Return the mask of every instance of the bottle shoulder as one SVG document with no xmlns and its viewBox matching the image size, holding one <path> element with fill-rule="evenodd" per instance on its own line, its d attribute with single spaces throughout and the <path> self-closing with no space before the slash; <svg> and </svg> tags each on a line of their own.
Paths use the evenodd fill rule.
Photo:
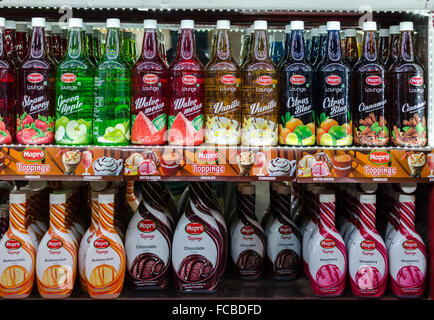
<svg viewBox="0 0 434 320">
<path fill-rule="evenodd" d="M 330 61 L 324 60 L 317 66 L 316 71 L 319 72 L 324 72 L 322 73 L 329 72 L 343 72 L 350 73 L 351 69 L 349 65 L 343 61 L 342 60 L 336 61 Z"/>
<path fill-rule="evenodd" d="M 365 60 L 359 60 L 354 66 L 352 70 L 353 72 L 358 73 L 363 73 L 378 72 L 385 73 L 386 69 L 383 63 L 381 63 L 378 59 L 373 61 Z"/>
<path fill-rule="evenodd" d="M 18 68 L 19 70 L 34 69 L 43 70 L 54 71 L 54 67 L 51 62 L 47 59 L 37 59 L 31 58 L 29 59 L 25 59 L 22 63 L 20 67 Z"/>
<path fill-rule="evenodd" d="M 234 59 L 228 59 L 222 60 L 224 59 L 213 60 L 213 59 L 209 61 L 209 62 L 205 67 L 204 71 L 206 72 L 217 71 L 224 71 L 241 72 L 241 69 Z"/>
<path fill-rule="evenodd" d="M 309 72 L 313 72 L 314 70 L 312 64 L 311 64 L 304 59 L 305 60 L 298 61 L 290 60 L 281 65 L 280 70 L 284 72 L 294 72 L 298 71 Z"/>
<path fill-rule="evenodd" d="M 175 59 L 172 63 L 169 69 L 171 71 L 190 71 L 188 70 L 195 71 L 203 71 L 203 67 L 202 63 L 198 60 L 194 59 Z"/>
<path fill-rule="evenodd" d="M 391 66 L 389 70 L 390 73 L 400 73 L 404 72 L 413 73 L 424 73 L 424 67 L 416 61 L 414 62 L 409 62 L 402 60 L 396 60 Z"/>
<path fill-rule="evenodd" d="M 76 69 L 83 70 L 87 70 L 92 71 L 95 67 L 91 61 L 86 58 L 87 59 L 80 59 L 82 58 L 75 59 L 69 58 L 65 59 L 64 57 L 58 65 L 56 69 L 57 72 L 62 72 L 70 70 L 78 70 Z"/>
<path fill-rule="evenodd" d="M 143 59 L 139 58 L 134 65 L 132 69 L 132 73 L 146 72 L 149 71 L 168 71 L 168 67 L 167 66 L 163 61 L 159 61 L 158 59 Z"/>
</svg>

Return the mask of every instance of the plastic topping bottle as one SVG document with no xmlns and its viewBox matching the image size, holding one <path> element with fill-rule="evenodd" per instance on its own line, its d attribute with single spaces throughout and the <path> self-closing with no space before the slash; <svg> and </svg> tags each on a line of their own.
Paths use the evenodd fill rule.
<svg viewBox="0 0 434 320">
<path fill-rule="evenodd" d="M 181 31 L 178 42 L 176 58 L 171 65 L 169 70 L 170 80 L 169 84 L 170 98 L 168 125 L 169 130 L 168 139 L 169 144 L 174 145 L 198 145 L 202 144 L 204 137 L 204 117 L 203 113 L 204 91 L 203 65 L 197 57 L 194 36 L 194 20 L 181 20 Z"/>
<path fill-rule="evenodd" d="M 243 120 L 241 136 L 241 144 L 247 146 L 272 146 L 277 145 L 278 139 L 278 98 L 279 94 L 278 89 L 278 74 L 276 66 L 269 56 L 267 33 L 267 22 L 262 20 L 258 20 L 254 22 L 254 30 L 252 46 L 252 52 L 248 61 L 242 66 L 242 114 Z"/>
<path fill-rule="evenodd" d="M 304 21 L 291 21 L 291 27 L 290 48 L 287 56 L 280 67 L 281 79 L 282 100 L 281 105 L 281 119 L 279 119 L 279 143 L 283 145 L 315 145 L 315 126 L 313 102 L 313 68 L 305 55 L 303 34 L 304 26 Z"/>
<path fill-rule="evenodd" d="M 131 89 L 130 78 L 131 74 L 129 65 L 125 60 L 121 51 L 121 42 L 120 19 L 107 19 L 106 25 L 108 29 L 106 39 L 106 49 L 95 70 L 94 86 L 95 86 L 93 122 L 93 142 L 97 145 L 128 145 L 130 138 L 130 103 Z"/>
<path fill-rule="evenodd" d="M 54 299 L 60 299 L 69 297 L 72 292 L 75 281 L 77 264 L 77 252 L 73 240 L 66 230 L 66 193 L 50 194 L 50 225 L 48 231 L 44 236 L 39 245 L 36 260 L 36 270 L 38 290 L 43 298 Z"/>
<path fill-rule="evenodd" d="M 363 42 L 363 52 L 359 61 L 355 64 L 352 74 L 352 101 L 353 108 L 354 141 L 356 145 L 373 146 L 382 146 L 387 145 L 389 141 L 388 118 L 386 111 L 386 94 L 385 79 L 386 71 L 381 59 L 380 54 L 377 50 L 376 29 L 376 22 L 363 22 L 364 37 Z"/>
<path fill-rule="evenodd" d="M 57 144 L 66 145 L 92 144 L 92 120 L 94 100 L 93 76 L 94 70 L 94 66 L 86 54 L 84 34 L 82 31 L 83 23 L 82 19 L 78 18 L 69 18 L 69 24 L 70 32 L 67 52 L 64 57 L 59 63 L 56 72 L 56 108 L 55 139 Z"/>
<path fill-rule="evenodd" d="M 10 221 L 8 230 L 2 238 L 0 242 L 0 258 L 2 262 L 0 265 L 0 297 L 10 299 L 23 299 L 29 296 L 33 287 L 35 275 L 35 267 L 36 251 L 32 240 L 29 235 L 25 225 L 26 223 L 26 197 L 25 193 L 19 192 L 15 192 L 10 194 L 10 210 L 9 215 Z"/>
<path fill-rule="evenodd" d="M 131 140 L 131 144 L 148 145 L 161 145 L 165 143 L 167 126 L 167 110 L 169 98 L 168 95 L 168 72 L 166 64 L 161 57 L 159 51 L 157 33 L 157 20 L 144 20 L 144 33 L 142 45 L 142 53 L 132 70 L 132 94 L 131 119 L 132 123 Z"/>
<path fill-rule="evenodd" d="M 18 88 L 17 105 L 17 122 L 16 139 L 19 144 L 51 144 L 54 140 L 55 78 L 55 71 L 47 51 L 45 37 L 45 18 L 32 18 L 32 38 L 28 55 L 24 60 L 18 70 L 18 79 L 17 84 Z"/>
<path fill-rule="evenodd" d="M 422 147 L 426 145 L 427 141 L 427 109 L 425 75 L 423 65 L 419 63 L 415 51 L 413 36 L 413 22 L 400 22 L 400 29 L 401 34 L 399 44 L 399 52 L 398 57 L 389 69 L 389 86 L 388 105 L 391 120 L 390 127 L 392 131 L 391 136 L 391 141 L 394 146 L 407 147 Z"/>
<path fill-rule="evenodd" d="M 229 36 L 230 24 L 229 20 L 218 20 L 216 28 L 216 36 L 213 48 L 212 58 L 205 68 L 205 112 L 206 116 L 205 129 L 205 143 L 221 145 L 239 145 L 241 138 L 241 73 L 240 69 L 232 55 Z"/>
</svg>

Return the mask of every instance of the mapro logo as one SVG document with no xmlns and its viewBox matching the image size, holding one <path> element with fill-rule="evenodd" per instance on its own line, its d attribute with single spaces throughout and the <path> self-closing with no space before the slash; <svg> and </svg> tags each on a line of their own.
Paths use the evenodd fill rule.
<svg viewBox="0 0 434 320">
<path fill-rule="evenodd" d="M 411 78 L 410 81 L 409 81 L 411 85 L 416 86 L 422 86 L 424 83 L 424 81 L 423 77 L 419 76 L 415 76 Z"/>
<path fill-rule="evenodd" d="M 336 242 L 332 239 L 324 239 L 320 242 L 320 246 L 325 249 L 331 249 L 335 247 L 336 246 Z"/>
<path fill-rule="evenodd" d="M 5 242 L 5 247 L 10 250 L 16 250 L 20 248 L 22 244 L 21 243 L 20 241 L 13 239 L 11 239 Z"/>
<path fill-rule="evenodd" d="M 145 233 L 149 233 L 155 231 L 157 227 L 156 223 L 152 220 L 148 219 L 144 219 L 140 221 L 139 221 L 137 226 L 140 231 Z"/>
<path fill-rule="evenodd" d="M 43 160 L 45 158 L 46 154 L 44 150 L 39 148 L 28 148 L 21 152 L 21 154 L 22 158 L 27 161 L 35 162 Z"/>
<path fill-rule="evenodd" d="M 95 240 L 93 244 L 95 248 L 100 249 L 105 249 L 110 246 L 110 244 L 108 240 L 101 238 L 99 238 Z"/>
<path fill-rule="evenodd" d="M 326 78 L 326 82 L 327 84 L 335 86 L 340 84 L 342 80 L 340 79 L 342 78 L 336 75 L 331 75 Z"/>
<path fill-rule="evenodd" d="M 416 241 L 412 240 L 407 240 L 405 241 L 404 241 L 402 245 L 405 250 L 416 250 L 418 247 L 418 243 Z"/>
<path fill-rule="evenodd" d="M 368 76 L 365 81 L 367 85 L 374 86 L 380 85 L 383 81 L 381 77 L 379 76 Z"/>
<path fill-rule="evenodd" d="M 227 85 L 234 84 L 236 81 L 236 77 L 233 75 L 223 75 L 220 79 L 222 83 Z"/>
<path fill-rule="evenodd" d="M 32 73 L 27 76 L 27 80 L 31 83 L 38 83 L 44 80 L 44 76 L 42 74 L 38 73 Z"/>
<path fill-rule="evenodd" d="M 254 230 L 253 226 L 243 226 L 245 227 L 241 228 L 241 233 L 246 236 L 248 236 L 253 235 L 254 231 Z"/>
<path fill-rule="evenodd" d="M 381 165 L 389 163 L 392 159 L 392 158 L 391 154 L 386 151 L 380 150 L 375 150 L 371 152 L 370 152 L 368 156 L 368 160 L 372 163 L 374 164 Z"/>
<path fill-rule="evenodd" d="M 56 250 L 60 249 L 63 245 L 63 242 L 61 240 L 57 239 L 51 239 L 47 242 L 47 246 L 49 249 Z"/>
<path fill-rule="evenodd" d="M 292 84 L 297 85 L 301 85 L 305 83 L 306 82 L 306 78 L 302 75 L 293 75 L 292 77 L 291 75 L 290 81 Z"/>
<path fill-rule="evenodd" d="M 272 84 L 273 79 L 269 76 L 261 76 L 256 79 L 256 82 L 261 85 L 268 85 Z"/>
<path fill-rule="evenodd" d="M 67 83 L 71 83 L 75 82 L 77 77 L 72 73 L 66 73 L 61 76 L 61 78 L 62 82 Z"/>
<path fill-rule="evenodd" d="M 143 77 L 143 82 L 147 84 L 154 84 L 158 82 L 158 76 L 154 74 L 145 74 Z"/>
<path fill-rule="evenodd" d="M 374 241 L 370 240 L 365 240 L 361 242 L 360 246 L 363 250 L 370 251 L 375 250 L 376 248 L 376 243 Z"/>
<path fill-rule="evenodd" d="M 203 233 L 205 230 L 204 226 L 202 224 L 198 223 L 195 223 L 193 222 L 186 225 L 185 230 L 188 234 L 195 235 L 197 235 Z"/>
<path fill-rule="evenodd" d="M 186 75 L 182 77 L 182 82 L 186 85 L 192 85 L 196 84 L 197 80 L 197 78 L 195 76 L 191 75 Z"/>
</svg>

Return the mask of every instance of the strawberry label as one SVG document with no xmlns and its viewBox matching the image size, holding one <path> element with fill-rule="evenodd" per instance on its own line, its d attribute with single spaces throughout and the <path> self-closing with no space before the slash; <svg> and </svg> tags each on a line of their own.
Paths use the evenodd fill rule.
<svg viewBox="0 0 434 320">
<path fill-rule="evenodd" d="M 43 160 L 45 158 L 46 154 L 44 150 L 39 148 L 28 148 L 21 152 L 21 154 L 22 158 L 27 161 L 35 162 Z"/>
<path fill-rule="evenodd" d="M 392 156 L 386 151 L 373 151 L 369 153 L 368 158 L 369 161 L 374 164 L 381 165 L 389 163 L 392 159 Z"/>
<path fill-rule="evenodd" d="M 376 243 L 374 241 L 370 240 L 363 240 L 360 245 L 361 249 L 368 251 L 371 251 L 376 249 Z"/>
<path fill-rule="evenodd" d="M 273 79 L 269 76 L 261 76 L 257 78 L 256 81 L 259 85 L 268 85 L 272 84 Z"/>
<path fill-rule="evenodd" d="M 292 233 L 292 230 L 290 226 L 282 225 L 279 229 L 279 233 L 283 235 L 288 235 Z"/>
<path fill-rule="evenodd" d="M 416 241 L 412 240 L 407 240 L 405 241 L 404 241 L 402 245 L 405 250 L 414 250 L 418 248 L 418 243 Z"/>
<path fill-rule="evenodd" d="M 64 73 L 61 77 L 62 82 L 67 83 L 72 83 L 76 81 L 77 77 L 72 73 Z"/>
<path fill-rule="evenodd" d="M 5 242 L 5 247 L 10 250 L 16 250 L 20 248 L 21 246 L 21 242 L 17 240 L 13 239 L 11 239 Z"/>
<path fill-rule="evenodd" d="M 102 238 L 99 238 L 95 240 L 93 244 L 95 248 L 100 249 L 104 249 L 110 246 L 109 240 L 108 242 L 107 240 Z"/>
<path fill-rule="evenodd" d="M 320 242 L 320 246 L 325 249 L 331 249 L 335 247 L 336 246 L 336 242 L 332 239 L 324 239 Z"/>
<path fill-rule="evenodd" d="M 411 85 L 416 86 L 422 86 L 424 83 L 424 81 L 423 77 L 419 76 L 415 76 L 411 78 L 410 81 L 409 81 Z"/>
<path fill-rule="evenodd" d="M 51 239 L 47 242 L 47 246 L 49 249 L 56 250 L 60 249 L 63 245 L 63 242 L 61 240 L 57 239 Z"/>
<path fill-rule="evenodd" d="M 203 233 L 205 230 L 204 226 L 202 224 L 198 223 L 195 223 L 194 222 L 187 224 L 185 227 L 185 231 L 189 234 L 193 235 L 197 235 Z"/>
<path fill-rule="evenodd" d="M 32 73 L 27 76 L 27 80 L 31 83 L 38 83 L 44 80 L 44 76 L 42 74 L 38 73 Z"/>
<path fill-rule="evenodd" d="M 236 77 L 233 75 L 225 75 L 223 76 L 222 76 L 220 80 L 221 80 L 222 83 L 227 85 L 232 84 L 234 84 L 236 81 Z"/>
<path fill-rule="evenodd" d="M 140 231 L 145 233 L 149 233 L 155 231 L 157 227 L 156 223 L 152 220 L 148 219 L 144 219 L 140 221 L 139 221 L 137 226 Z"/>
<path fill-rule="evenodd" d="M 292 84 L 297 85 L 301 85 L 305 83 L 306 82 L 306 78 L 302 75 L 293 75 L 292 77 L 291 75 L 290 81 Z"/>
<path fill-rule="evenodd" d="M 145 74 L 143 77 L 143 82 L 147 84 L 154 84 L 158 82 L 158 80 L 159 80 L 157 75 L 153 74 Z"/>
<path fill-rule="evenodd" d="M 342 78 L 336 75 L 331 75 L 326 78 L 326 82 L 327 84 L 335 86 L 340 84 L 342 80 L 340 79 Z"/>
<path fill-rule="evenodd" d="M 243 226 L 245 227 L 241 228 L 241 233 L 246 236 L 250 236 L 254 234 L 254 230 L 253 226 Z"/>
<path fill-rule="evenodd" d="M 192 85 L 196 84 L 197 80 L 197 78 L 195 76 L 191 75 L 186 75 L 182 77 L 182 82 L 186 85 Z"/>
<path fill-rule="evenodd" d="M 375 76 L 370 76 L 366 78 L 366 84 L 370 85 L 371 86 L 375 86 L 380 85 L 383 81 L 381 77 L 379 76 L 377 76 L 373 75 Z"/>
</svg>

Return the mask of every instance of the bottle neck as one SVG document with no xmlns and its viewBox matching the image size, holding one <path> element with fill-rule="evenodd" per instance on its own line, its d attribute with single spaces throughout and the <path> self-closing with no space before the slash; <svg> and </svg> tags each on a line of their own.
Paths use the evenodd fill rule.
<svg viewBox="0 0 434 320">
<path fill-rule="evenodd" d="M 66 212 L 66 203 L 60 204 L 52 204 L 51 202 L 50 207 L 50 227 L 51 227 L 63 232 L 66 232 L 67 219 Z"/>
<path fill-rule="evenodd" d="M 326 229 L 335 229 L 335 202 L 319 202 L 320 222 L 320 226 L 323 230 Z"/>
<path fill-rule="evenodd" d="M 305 56 L 305 51 L 304 40 L 303 31 L 301 30 L 293 30 L 291 33 L 291 48 L 289 54 L 290 54 L 290 58 L 297 61 L 304 60 Z"/>
<path fill-rule="evenodd" d="M 101 203 L 100 201 L 98 211 L 99 213 L 98 218 L 99 224 L 99 228 L 105 231 L 110 232 L 115 232 L 114 229 L 114 203 Z"/>
<path fill-rule="evenodd" d="M 121 42 L 121 34 L 120 29 L 116 28 L 109 28 L 107 33 L 106 40 L 105 57 L 109 59 L 115 59 L 120 57 L 121 55 L 121 50 L 120 46 Z"/>
<path fill-rule="evenodd" d="M 403 31 L 405 32 L 401 32 L 401 35 L 399 43 L 399 55 L 404 61 L 411 62 L 415 61 L 413 34 L 413 32 L 409 31 Z"/>
<path fill-rule="evenodd" d="M 269 54 L 268 41 L 267 37 L 266 30 L 255 30 L 254 34 L 253 35 L 253 48 L 252 54 L 255 59 L 260 60 L 264 60 L 269 58 Z"/>
<path fill-rule="evenodd" d="M 142 58 L 145 59 L 152 59 L 159 58 L 159 52 L 157 35 L 157 31 L 154 29 L 146 29 L 144 33 L 143 39 L 142 50 Z"/>
<path fill-rule="evenodd" d="M 354 37 L 347 37 L 345 43 L 345 57 L 357 59 L 358 55 L 357 45 L 356 38 Z"/>
<path fill-rule="evenodd" d="M 394 58 L 395 59 L 398 57 L 399 53 L 399 35 L 397 34 L 393 34 L 390 41 L 389 46 L 389 51 L 390 57 Z"/>
<path fill-rule="evenodd" d="M 364 35 L 363 50 L 363 57 L 369 61 L 373 61 L 377 59 L 377 43 L 376 38 L 375 31 L 366 31 Z"/>
<path fill-rule="evenodd" d="M 240 214 L 253 220 L 256 220 L 255 207 L 255 194 L 250 195 L 242 194 L 241 192 L 238 205 L 238 210 Z"/>
<path fill-rule="evenodd" d="M 1 27 L 0 30 L 0 58 L 3 59 L 6 57 L 7 51 L 5 39 L 5 29 Z M 13 43 L 10 43 L 10 47 L 12 44 Z"/>
<path fill-rule="evenodd" d="M 415 232 L 415 203 L 413 202 L 398 202 L 398 207 L 399 219 L 400 229 L 402 230 L 411 231 Z"/>
<path fill-rule="evenodd" d="M 32 33 L 32 37 L 30 49 L 29 51 L 30 57 L 35 58 L 41 58 L 45 56 L 45 49 L 46 51 L 45 44 L 46 46 L 45 39 L 45 28 L 41 27 L 34 27 Z"/>
<path fill-rule="evenodd" d="M 319 46 L 318 59 L 322 60 L 321 59 L 326 55 L 327 48 L 327 44 L 329 42 L 327 41 L 328 37 L 328 35 L 324 35 L 326 34 L 322 35 L 321 34 L 319 41 Z"/>
<path fill-rule="evenodd" d="M 11 203 L 9 207 L 9 224 L 12 229 L 22 233 L 28 233 L 26 227 L 26 204 L 25 202 L 23 203 Z"/>
<path fill-rule="evenodd" d="M 215 39 L 213 49 L 213 59 L 227 60 L 231 58 L 231 52 L 229 34 L 229 30 L 221 29 L 222 30 L 218 30 Z"/>
<path fill-rule="evenodd" d="M 92 200 L 91 203 L 91 224 L 90 228 L 92 232 L 96 230 L 98 228 L 99 222 L 98 216 L 99 214 L 99 205 L 97 200 Z"/>
<path fill-rule="evenodd" d="M 71 28 L 69 36 L 69 40 L 67 50 L 67 55 L 71 58 L 76 58 L 83 54 L 84 52 L 84 33 L 78 28 Z"/>
<path fill-rule="evenodd" d="M 291 38 L 292 32 L 288 33 L 287 32 L 285 39 L 284 57 L 284 60 L 288 59 L 289 55 L 290 55 L 291 43 Z"/>
<path fill-rule="evenodd" d="M 183 29 L 181 30 L 180 39 L 177 48 L 177 56 L 181 58 L 182 59 L 193 59 L 196 55 L 195 41 L 194 34 L 194 29 Z"/>
<path fill-rule="evenodd" d="M 370 230 L 375 230 L 376 214 L 376 207 L 375 203 L 359 203 L 358 206 L 358 211 L 359 217 L 362 223 Z"/>
<path fill-rule="evenodd" d="M 276 214 L 290 218 L 289 217 L 289 216 L 291 205 L 291 196 L 288 192 L 288 194 L 280 194 L 276 193 L 275 197 L 273 197 L 274 200 L 271 202 L 275 202 L 273 208 Z"/>
</svg>

